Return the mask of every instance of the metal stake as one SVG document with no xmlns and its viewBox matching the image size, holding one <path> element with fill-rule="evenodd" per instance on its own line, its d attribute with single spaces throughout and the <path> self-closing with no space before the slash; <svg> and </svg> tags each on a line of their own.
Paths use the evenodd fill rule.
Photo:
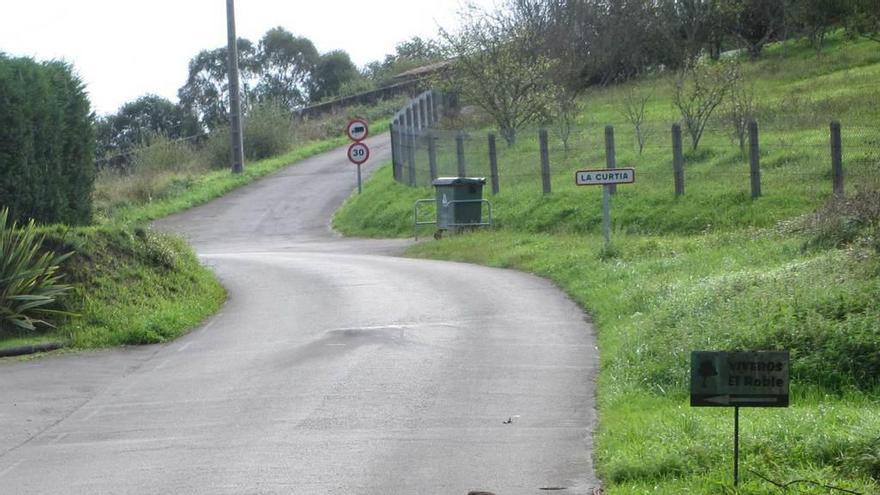
<svg viewBox="0 0 880 495">
<path fill-rule="evenodd" d="M 610 235 L 611 225 L 610 208 L 611 192 L 609 186 L 606 184 L 603 188 L 603 198 L 602 202 L 603 208 L 603 234 L 605 242 L 605 250 L 608 251 L 610 247 Z"/>
<path fill-rule="evenodd" d="M 739 460 L 739 407 L 735 405 L 734 410 L 734 487 L 738 486 L 739 476 L 739 466 L 738 468 Z"/>
<path fill-rule="evenodd" d="M 357 164 L 357 174 L 358 190 L 358 194 L 362 194 L 362 181 L 361 168 L 361 164 Z"/>
</svg>

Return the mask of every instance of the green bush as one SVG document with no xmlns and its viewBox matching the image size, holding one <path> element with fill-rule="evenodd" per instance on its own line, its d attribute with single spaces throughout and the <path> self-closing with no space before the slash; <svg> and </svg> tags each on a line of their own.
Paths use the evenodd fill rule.
<svg viewBox="0 0 880 495">
<path fill-rule="evenodd" d="M 294 141 L 292 125 L 288 114 L 277 106 L 266 104 L 258 106 L 251 110 L 243 120 L 243 135 L 245 158 L 249 160 L 258 160 L 286 153 L 292 148 Z M 230 130 L 227 125 L 212 132 L 201 151 L 201 162 L 213 168 L 220 168 L 229 167 L 231 158 L 230 137 Z"/>
<path fill-rule="evenodd" d="M 285 153 L 293 147 L 293 133 L 289 113 L 272 104 L 264 104 L 256 107 L 250 111 L 244 120 L 243 136 L 246 158 L 250 160 L 260 160 Z"/>
<path fill-rule="evenodd" d="M 804 248 L 835 248 L 855 244 L 864 244 L 873 249 L 876 254 L 880 254 L 880 181 L 873 179 L 859 186 L 855 194 L 846 197 L 840 196 L 833 197 L 814 214 L 808 217 L 804 223 L 804 229 L 810 237 Z"/>
<path fill-rule="evenodd" d="M 38 325 L 53 326 L 48 320 L 52 316 L 67 314 L 51 308 L 56 299 L 66 294 L 72 287 L 59 283 L 61 276 L 58 272 L 59 266 L 70 254 L 59 255 L 41 250 L 44 238 L 38 234 L 33 220 L 19 229 L 16 222 L 8 223 L 8 210 L 4 208 L 0 212 L 0 331 L 21 330 L 34 331 Z"/>
<path fill-rule="evenodd" d="M 132 164 L 133 173 L 143 173 L 147 171 L 178 171 L 191 169 L 196 159 L 196 155 L 191 145 L 186 141 L 169 139 L 163 135 L 155 135 L 146 146 L 137 147 L 133 153 Z"/>
<path fill-rule="evenodd" d="M 0 161 L 0 205 L 8 207 L 10 216 L 17 220 L 34 219 L 40 222 L 53 223 L 84 224 L 90 222 L 92 210 L 91 192 L 95 176 L 94 163 L 94 138 L 90 106 L 82 82 L 74 75 L 72 67 L 57 61 L 40 63 L 27 58 L 9 58 L 0 53 Z"/>
</svg>

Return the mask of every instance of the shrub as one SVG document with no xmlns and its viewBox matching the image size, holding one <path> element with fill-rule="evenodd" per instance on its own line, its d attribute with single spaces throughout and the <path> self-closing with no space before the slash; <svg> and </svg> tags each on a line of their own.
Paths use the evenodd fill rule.
<svg viewBox="0 0 880 495">
<path fill-rule="evenodd" d="M 179 171 L 191 169 L 197 156 L 190 144 L 186 141 L 169 139 L 163 135 L 155 135 L 150 140 L 150 144 L 135 149 L 132 160 L 132 168 L 134 173 L 141 173 L 148 170 L 153 171 Z"/>
<path fill-rule="evenodd" d="M 250 111 L 244 120 L 243 138 L 246 157 L 251 160 L 257 160 L 282 154 L 288 152 L 293 145 L 293 138 L 292 127 L 289 113 L 272 104 L 265 104 L 257 106 Z"/>
<path fill-rule="evenodd" d="M 810 236 L 805 248 L 818 248 L 841 247 L 861 241 L 871 247 L 876 254 L 880 254 L 880 183 L 875 178 L 873 184 L 869 181 L 861 185 L 853 196 L 845 197 L 833 197 L 816 213 L 805 221 L 805 230 Z"/>
<path fill-rule="evenodd" d="M 0 211 L 0 330 L 24 329 L 32 332 L 39 325 L 53 326 L 46 318 L 67 313 L 50 308 L 57 298 L 66 294 L 72 287 L 58 283 L 61 277 L 58 271 L 59 266 L 70 254 L 57 255 L 53 252 L 42 252 L 43 236 L 38 235 L 33 220 L 19 229 L 16 222 L 8 223 L 8 210 L 5 208 Z"/>
<path fill-rule="evenodd" d="M 289 115 L 284 111 L 276 106 L 269 104 L 265 104 L 254 107 L 243 120 L 243 135 L 245 156 L 246 160 L 258 160 L 282 154 L 290 150 L 293 144 L 293 130 Z M 209 136 L 201 152 L 201 162 L 213 168 L 222 168 L 230 166 L 231 157 L 230 138 L 230 131 L 228 125 L 214 130 Z"/>
<path fill-rule="evenodd" d="M 84 224 L 90 222 L 92 210 L 91 193 L 95 175 L 94 164 L 94 139 L 90 106 L 82 83 L 74 74 L 70 66 L 60 62 L 39 63 L 27 58 L 9 58 L 0 54 L 0 100 L 2 107 L 0 114 L 0 205 L 8 207 L 10 216 L 16 220 L 34 219 L 46 223 L 62 222 L 72 224 Z"/>
</svg>

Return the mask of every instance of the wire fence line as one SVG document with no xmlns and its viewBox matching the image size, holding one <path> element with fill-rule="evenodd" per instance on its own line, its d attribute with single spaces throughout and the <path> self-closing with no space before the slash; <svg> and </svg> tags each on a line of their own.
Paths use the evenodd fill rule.
<svg viewBox="0 0 880 495">
<path fill-rule="evenodd" d="M 573 187 L 575 170 L 614 167 L 635 167 L 638 180 L 666 184 L 670 194 L 681 195 L 707 185 L 729 184 L 732 189 L 750 191 L 752 198 L 796 183 L 806 194 L 844 193 L 845 188 L 880 179 L 880 126 L 864 123 L 849 125 L 829 122 L 822 126 L 755 125 L 751 137 L 747 131 L 741 147 L 737 136 L 718 123 L 708 128 L 695 149 L 687 133 L 667 122 L 642 122 L 642 147 L 631 122 L 617 122 L 605 127 L 594 124 L 583 125 L 567 134 L 554 127 L 519 130 L 516 143 L 510 147 L 497 133 L 438 129 L 435 122 L 421 127 L 407 126 L 405 119 L 392 126 L 394 177 L 400 183 L 415 187 L 429 186 L 436 177 L 455 176 L 485 176 L 496 194 L 512 188 L 519 192 L 548 193 Z M 609 152 L 615 159 L 608 163 Z M 676 135 L 681 136 L 681 141 L 675 142 Z"/>
</svg>

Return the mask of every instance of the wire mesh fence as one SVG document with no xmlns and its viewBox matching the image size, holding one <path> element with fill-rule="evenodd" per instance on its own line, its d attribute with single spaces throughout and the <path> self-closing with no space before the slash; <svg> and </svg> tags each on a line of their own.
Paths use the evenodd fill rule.
<svg viewBox="0 0 880 495">
<path fill-rule="evenodd" d="M 837 187 L 846 190 L 869 182 L 876 183 L 880 174 L 880 125 L 862 122 L 840 124 L 838 138 L 833 142 L 831 121 L 821 124 L 811 122 L 793 126 L 781 122 L 757 127 L 757 134 L 740 141 L 735 133 L 717 124 L 707 128 L 696 145 L 686 130 L 682 132 L 681 153 L 682 172 L 677 185 L 674 166 L 675 160 L 672 124 L 667 122 L 643 122 L 637 132 L 631 122 L 617 122 L 604 126 L 589 122 L 566 134 L 553 126 L 546 128 L 545 157 L 542 161 L 541 128 L 519 130 L 514 143 L 507 143 L 498 133 L 401 127 L 392 130 L 395 178 L 401 183 L 417 187 L 428 186 L 437 177 L 486 177 L 494 192 L 502 194 L 509 190 L 538 194 L 568 190 L 575 188 L 574 173 L 580 169 L 597 169 L 611 166 L 636 168 L 637 182 L 675 195 L 679 185 L 686 196 L 708 188 L 755 196 L 770 194 L 829 195 Z M 835 163 L 841 167 L 837 172 L 832 168 Z M 609 132 L 614 136 L 610 142 L 606 136 Z M 609 152 L 615 159 L 608 163 Z M 759 193 L 755 195 L 756 179 Z"/>
</svg>

